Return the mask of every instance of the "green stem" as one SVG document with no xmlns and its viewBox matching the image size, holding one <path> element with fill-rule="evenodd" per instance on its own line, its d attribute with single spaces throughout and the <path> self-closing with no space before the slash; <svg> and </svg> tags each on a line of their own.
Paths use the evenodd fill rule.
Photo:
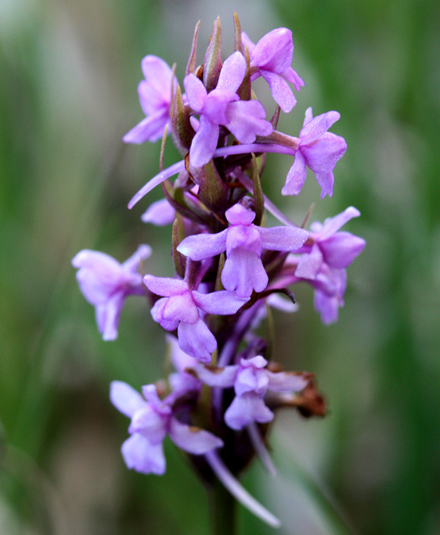
<svg viewBox="0 0 440 535">
<path fill-rule="evenodd" d="M 217 480 L 213 482 L 213 483 L 209 491 L 210 493 L 210 509 L 211 531 L 211 535 L 237 535 L 236 510 L 236 503 L 235 499 L 223 485 Z"/>
</svg>

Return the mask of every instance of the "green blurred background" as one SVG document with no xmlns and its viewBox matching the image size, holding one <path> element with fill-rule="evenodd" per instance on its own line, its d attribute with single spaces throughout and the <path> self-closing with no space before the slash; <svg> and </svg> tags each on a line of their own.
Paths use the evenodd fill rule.
<svg viewBox="0 0 440 535">
<path fill-rule="evenodd" d="M 123 312 L 119 338 L 114 343 L 103 343 L 96 330 L 93 310 L 79 293 L 70 259 L 82 248 L 100 249 L 123 261 L 142 242 L 151 244 L 155 252 L 146 268 L 155 275 L 171 274 L 169 229 L 156 229 L 138 220 L 147 205 L 161 196 L 157 190 L 130 212 L 126 202 L 158 168 L 158 145 L 124 146 L 120 138 L 143 117 L 135 89 L 141 78 L 140 60 L 149 53 L 177 63 L 177 76 L 182 80 L 196 20 L 201 19 L 199 62 L 217 13 L 223 18 L 224 55 L 232 53 L 232 12 L 237 9 L 243 28 L 255 42 L 274 27 L 287 26 L 294 32 L 294 67 L 307 82 L 291 115 L 283 117 L 279 128 L 296 136 L 308 105 L 317 114 L 336 109 L 342 118 L 331 130 L 347 139 L 348 153 L 337 166 L 334 197 L 319 201 L 319 188 L 310 176 L 300 198 L 282 198 L 279 192 L 291 161 L 284 156 L 269 156 L 263 184 L 267 194 L 300 223 L 312 201 L 317 201 L 312 219 L 322 220 L 354 204 L 363 214 L 346 229 L 367 239 L 367 248 L 350 268 L 346 304 L 336 325 L 324 327 L 312 307 L 312 290 L 300 287 L 295 293 L 302 309 L 294 316 L 277 315 L 275 358 L 292 368 L 314 371 L 331 407 L 325 420 L 304 421 L 295 413 L 281 412 L 270 435 L 279 476 L 271 480 L 256 463 L 244 479 L 245 486 L 283 520 L 282 535 L 368 534 L 440 534 L 440 321 L 440 179 L 440 3 L 426 0 L 344 2 L 340 0 L 263 0 L 214 1 L 88 0 L 0 0 L 0 342 L 1 346 L 0 407 L 1 434 L 0 534 L 112 535 L 163 534 L 202 535 L 208 532 L 207 498 L 182 455 L 167 443 L 167 475 L 145 477 L 125 469 L 119 451 L 128 423 L 108 402 L 108 383 L 117 378 L 137 387 L 160 378 L 164 340 L 144 304 L 130 299 Z M 241 533 L 257 535 L 275 532 L 240 509 Z M 170 143 L 165 164 L 172 164 L 177 157 Z M 274 105 L 266 99 L 269 115 Z"/>
</svg>

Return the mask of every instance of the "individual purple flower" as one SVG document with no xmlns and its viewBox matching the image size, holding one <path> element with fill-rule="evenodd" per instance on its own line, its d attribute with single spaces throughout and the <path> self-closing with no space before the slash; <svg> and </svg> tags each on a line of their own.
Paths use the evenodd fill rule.
<svg viewBox="0 0 440 535">
<path fill-rule="evenodd" d="M 212 450 L 223 446 L 223 441 L 207 431 L 179 422 L 173 414 L 173 397 L 168 397 L 162 400 L 158 397 L 155 385 L 149 385 L 142 387 L 143 397 L 130 386 L 123 382 L 115 381 L 111 383 L 110 398 L 112 403 L 119 411 L 131 419 L 131 423 L 128 430 L 131 436 L 124 442 L 121 449 L 124 460 L 128 468 L 147 474 L 153 473 L 161 476 L 165 471 L 166 465 L 163 450 L 163 440 L 167 434 L 177 446 L 185 451 L 194 455 L 202 455 Z"/>
<path fill-rule="evenodd" d="M 145 79 L 138 84 L 138 92 L 141 106 L 144 112 L 147 117 L 131 130 L 123 137 L 123 142 L 139 144 L 148 141 L 154 142 L 162 138 L 166 126 L 169 122 L 173 75 L 172 71 L 165 61 L 155 56 L 149 55 L 142 60 L 142 69 Z"/>
<path fill-rule="evenodd" d="M 345 140 L 341 137 L 326 131 L 341 117 L 337 111 L 330 111 L 314 118 L 310 106 L 306 111 L 303 127 L 300 132 L 299 143 L 293 164 L 288 173 L 285 184 L 282 190 L 282 195 L 298 195 L 305 181 L 308 167 L 314 172 L 317 181 L 322 190 L 321 199 L 327 195 L 332 196 L 333 192 L 334 178 L 333 171 L 337 162 L 344 154 L 347 148 Z"/>
<path fill-rule="evenodd" d="M 210 362 L 212 353 L 217 347 L 217 342 L 214 336 L 202 319 L 202 313 L 224 315 L 234 315 L 242 305 L 246 303 L 247 299 L 240 298 L 226 291 L 219 291 L 208 294 L 204 294 L 195 290 L 190 289 L 186 281 L 177 279 L 156 277 L 147 274 L 144 278 L 144 282 L 148 289 L 155 294 L 164 297 L 157 301 L 151 310 L 152 318 L 168 331 L 173 331 L 177 329 L 179 347 L 187 354 L 205 363 Z"/>
<path fill-rule="evenodd" d="M 268 136 L 272 131 L 272 126 L 269 121 L 264 120 L 266 113 L 262 104 L 256 100 L 241 101 L 236 93 L 244 78 L 246 71 L 246 61 L 241 53 L 237 51 L 226 60 L 222 67 L 216 88 L 208 93 L 203 83 L 192 73 L 187 75 L 184 80 L 185 90 L 189 105 L 200 117 L 200 124 L 190 146 L 190 163 L 195 167 L 200 167 L 208 163 L 213 155 L 217 145 L 221 125 L 225 125 L 240 143 L 253 143 L 257 135 Z"/>
<path fill-rule="evenodd" d="M 292 83 L 298 92 L 305 83 L 291 67 L 293 52 L 292 32 L 286 28 L 279 28 L 271 31 L 261 38 L 256 45 L 251 41 L 245 32 L 242 32 L 243 44 L 247 46 L 250 56 L 251 81 L 261 76 L 266 80 L 269 85 L 273 98 L 283 111 L 286 113 L 290 112 L 297 102 L 287 82 Z"/>
<path fill-rule="evenodd" d="M 127 260 L 121 264 L 109 255 L 98 251 L 82 250 L 72 259 L 72 265 L 78 269 L 77 278 L 81 291 L 88 302 L 95 306 L 98 329 L 105 341 L 117 339 L 120 314 L 127 296 L 132 295 L 144 295 L 145 291 L 142 284 L 142 277 L 138 272 L 140 262 L 151 255 L 151 247 L 142 244 L 135 253 Z"/>
<path fill-rule="evenodd" d="M 307 244 L 301 248 L 299 252 L 303 253 L 299 262 L 295 275 L 301 278 L 308 279 L 315 279 L 324 262 L 330 267 L 336 269 L 345 269 L 351 264 L 355 257 L 361 253 L 366 244 L 365 240 L 348 232 L 338 232 L 341 227 L 352 218 L 360 216 L 360 212 L 354 207 L 348 207 L 345 211 L 332 218 L 325 219 L 324 224 L 315 221 L 311 226 L 310 241 L 312 245 Z"/>
<path fill-rule="evenodd" d="M 261 227 L 253 224 L 255 213 L 238 203 L 226 211 L 225 215 L 231 226 L 217 234 L 200 234 L 187 237 L 177 247 L 178 251 L 194 260 L 201 260 L 213 257 L 225 251 L 227 256 L 221 277 L 222 284 L 229 291 L 235 291 L 239 297 L 249 297 L 253 291 L 260 292 L 264 290 L 268 283 L 268 277 L 260 257 L 263 249 L 279 251 L 291 251 L 300 248 L 308 237 L 308 232 L 300 228 L 283 226 L 268 228 Z"/>
<path fill-rule="evenodd" d="M 232 429 L 239 430 L 253 422 L 266 423 L 272 420 L 274 416 L 272 411 L 266 405 L 263 398 L 268 390 L 275 392 L 300 392 L 307 386 L 310 374 L 299 372 L 270 372 L 266 367 L 268 361 L 261 356 L 257 356 L 250 359 L 241 359 L 239 365 L 233 365 L 222 368 L 211 368 L 199 365 L 196 370 L 199 377 L 205 384 L 214 387 L 229 388 L 233 386 L 236 394 L 231 404 L 226 411 L 224 416 L 226 424 Z"/>
</svg>

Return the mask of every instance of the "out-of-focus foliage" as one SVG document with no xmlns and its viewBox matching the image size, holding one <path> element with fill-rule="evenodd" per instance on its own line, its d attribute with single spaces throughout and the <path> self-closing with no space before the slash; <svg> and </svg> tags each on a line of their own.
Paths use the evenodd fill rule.
<svg viewBox="0 0 440 535">
<path fill-rule="evenodd" d="M 121 137 L 142 118 L 136 94 L 142 56 L 152 53 L 177 64 L 176 74 L 182 79 L 195 23 L 201 17 L 201 48 L 206 45 L 218 3 L 198 1 L 2 0 L 0 4 L 0 338 L 1 342 L 0 417 L 2 432 L 0 487 L 0 533 L 11 534 L 206 534 L 208 499 L 179 452 L 167 444 L 167 475 L 145 477 L 125 470 L 119 452 L 127 423 L 108 403 L 108 381 L 118 378 L 137 387 L 160 378 L 164 340 L 146 307 L 132 299 L 123 312 L 119 340 L 104 344 L 95 329 L 93 311 L 78 292 L 70 259 L 81 248 L 100 249 L 123 261 L 142 242 L 151 244 L 156 254 L 146 262 L 149 273 L 171 274 L 169 229 L 157 229 L 140 223 L 141 210 L 160 195 L 159 190 L 131 212 L 125 208 L 130 197 L 158 168 L 158 145 L 122 146 Z M 300 223 L 312 201 L 317 201 L 312 220 L 334 215 L 352 204 L 363 214 L 346 229 L 367 239 L 367 248 L 349 270 L 349 292 L 337 326 L 323 327 L 312 308 L 312 292 L 306 288 L 295 291 L 301 310 L 293 318 L 276 314 L 275 359 L 315 373 L 330 402 L 330 415 L 323 421 L 304 422 L 296 414 L 280 413 L 271 438 L 280 476 L 272 481 L 256 465 L 243 482 L 285 522 L 281 533 L 298 535 L 340 533 L 435 535 L 439 526 L 440 374 L 438 312 L 440 304 L 440 194 L 438 141 L 440 137 L 440 5 L 433 0 L 339 2 L 318 0 L 223 2 L 224 54 L 232 52 L 232 12 L 237 9 L 243 27 L 254 41 L 274 27 L 289 26 L 294 34 L 294 67 L 306 82 L 291 120 L 282 119 L 281 128 L 294 136 L 302 125 L 304 109 L 313 104 L 315 115 L 335 108 L 343 116 L 333 130 L 347 139 L 348 152 L 336 168 L 334 198 L 321 201 L 315 181 L 307 181 L 301 200 L 281 199 L 280 190 L 290 163 L 285 157 L 268 157 L 264 188 Z M 264 534 L 272 531 L 242 510 L 242 533 Z M 166 152 L 166 166 L 177 158 L 170 144 Z"/>
</svg>

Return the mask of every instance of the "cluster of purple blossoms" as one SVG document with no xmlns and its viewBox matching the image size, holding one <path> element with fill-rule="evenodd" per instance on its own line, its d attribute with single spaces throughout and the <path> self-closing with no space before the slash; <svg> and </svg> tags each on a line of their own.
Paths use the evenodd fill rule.
<svg viewBox="0 0 440 535">
<path fill-rule="evenodd" d="M 242 30 L 235 14 L 235 52 L 223 61 L 221 51 L 221 25 L 217 18 L 202 64 L 196 66 L 198 23 L 183 81 L 184 94 L 173 70 L 161 59 L 150 55 L 142 60 L 143 79 L 138 88 L 140 103 L 146 117 L 123 137 L 127 143 L 163 140 L 163 149 L 168 131 L 183 159 L 149 180 L 128 204 L 132 207 L 155 187 L 161 185 L 165 198 L 151 205 L 141 219 L 155 225 L 173 224 L 171 243 L 175 277 L 144 276 L 143 262 L 152 254 L 145 244 L 123 265 L 103 253 L 83 250 L 72 260 L 83 296 L 96 308 L 97 323 L 104 340 L 115 340 L 124 299 L 131 294 L 146 298 L 151 306 L 151 317 L 165 330 L 175 371 L 164 381 L 142 387 L 142 395 L 127 384 L 115 380 L 111 387 L 111 400 L 117 409 L 132 420 L 121 452 L 128 467 L 144 473 L 164 474 L 165 462 L 162 443 L 166 435 L 190 456 L 204 460 L 192 463 L 198 474 L 209 486 L 214 473 L 238 500 L 274 527 L 280 522 L 245 491 L 236 478 L 256 454 L 271 473 L 275 472 L 266 447 L 268 427 L 279 407 L 295 407 L 302 416 L 324 416 L 325 402 L 315 385 L 313 374 L 305 372 L 285 372 L 269 358 L 269 343 L 258 331 L 268 305 L 292 312 L 294 300 L 292 285 L 307 283 L 315 290 L 314 304 L 324 323 L 336 322 L 346 287 L 346 269 L 365 246 L 365 240 L 339 229 L 359 213 L 353 206 L 322 224 L 313 222 L 310 231 L 291 222 L 265 195 L 261 178 L 267 153 L 287 154 L 295 158 L 282 187 L 282 195 L 299 195 L 309 167 L 321 188 L 321 197 L 333 194 L 335 164 L 347 150 L 345 140 L 327 130 L 341 117 L 334 110 L 314 117 L 309 107 L 298 138 L 276 131 L 280 111 L 289 113 L 297 102 L 291 86 L 298 92 L 305 83 L 291 67 L 293 51 L 292 33 L 287 28 L 274 29 L 254 44 Z M 251 83 L 260 76 L 267 82 L 276 105 L 274 116 L 268 121 L 263 104 L 257 100 Z M 283 224 L 271 227 L 264 226 L 266 209 Z M 240 456 L 234 450 L 239 442 Z"/>
</svg>

